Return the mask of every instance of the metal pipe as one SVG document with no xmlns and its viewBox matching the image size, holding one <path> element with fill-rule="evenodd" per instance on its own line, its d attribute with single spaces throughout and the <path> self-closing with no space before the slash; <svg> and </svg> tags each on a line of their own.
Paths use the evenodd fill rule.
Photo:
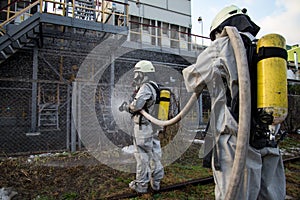
<svg viewBox="0 0 300 200">
<path fill-rule="evenodd" d="M 33 52 L 33 68 L 32 81 L 33 79 L 32 86 L 32 95 L 31 100 L 32 98 L 31 109 L 31 132 L 36 132 L 37 118 L 36 113 L 37 115 L 37 84 L 36 80 L 38 79 L 38 48 L 36 47 L 34 47 Z"/>
<path fill-rule="evenodd" d="M 298 71 L 298 56 L 296 50 L 294 53 L 294 61 L 296 70 Z"/>
</svg>

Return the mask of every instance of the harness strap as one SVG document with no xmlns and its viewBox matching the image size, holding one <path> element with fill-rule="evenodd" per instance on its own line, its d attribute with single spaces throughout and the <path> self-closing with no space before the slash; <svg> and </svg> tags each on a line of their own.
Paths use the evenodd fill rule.
<svg viewBox="0 0 300 200">
<path fill-rule="evenodd" d="M 288 54 L 287 56 L 287 51 L 285 49 L 277 47 L 261 47 L 260 49 L 259 47 L 258 54 L 258 61 L 268 58 L 273 57 L 277 57 L 282 58 L 286 60 L 287 60 Z"/>
</svg>

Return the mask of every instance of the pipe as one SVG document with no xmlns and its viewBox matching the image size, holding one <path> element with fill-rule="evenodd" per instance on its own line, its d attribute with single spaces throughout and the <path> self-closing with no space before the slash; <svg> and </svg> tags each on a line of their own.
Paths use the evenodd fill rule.
<svg viewBox="0 0 300 200">
<path fill-rule="evenodd" d="M 248 140 L 250 132 L 251 103 L 250 82 L 250 78 L 247 57 L 244 45 L 242 40 L 238 31 L 235 27 L 230 27 L 226 26 L 220 36 L 224 36 L 228 35 L 233 48 L 237 64 L 238 79 L 239 89 L 239 122 L 235 155 L 232 170 L 231 179 L 230 179 L 226 194 L 225 199 L 236 199 L 237 192 L 245 165 L 247 152 L 249 143 Z M 153 117 L 143 110 L 140 111 L 145 117 L 153 123 L 160 126 L 166 126 L 171 125 L 177 122 L 183 118 L 187 113 L 190 109 L 197 98 L 202 91 L 198 94 L 194 93 L 186 105 L 183 109 L 176 117 L 166 121 L 159 120 Z"/>
<path fill-rule="evenodd" d="M 294 62 L 296 71 L 298 71 L 298 56 L 296 50 L 294 53 Z"/>
</svg>

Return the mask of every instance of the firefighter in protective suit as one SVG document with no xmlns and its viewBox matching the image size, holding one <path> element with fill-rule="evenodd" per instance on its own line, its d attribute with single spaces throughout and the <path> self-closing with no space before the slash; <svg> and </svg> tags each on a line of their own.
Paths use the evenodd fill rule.
<svg viewBox="0 0 300 200">
<path fill-rule="evenodd" d="M 160 182 L 164 175 L 164 170 L 160 160 L 162 155 L 161 147 L 160 142 L 158 135 L 158 130 L 153 129 L 151 122 L 138 112 L 143 109 L 149 113 L 153 113 L 153 111 L 156 99 L 156 92 L 154 87 L 149 83 L 150 81 L 157 86 L 156 82 L 153 82 L 155 69 L 152 63 L 146 60 L 143 60 L 138 62 L 135 66 L 134 71 L 134 76 L 133 85 L 136 89 L 136 94 L 132 102 L 128 105 L 124 105 L 123 109 L 128 111 L 133 114 L 134 128 L 134 137 L 133 141 L 135 149 L 135 153 L 134 154 L 137 162 L 136 169 L 136 180 L 132 181 L 129 185 L 130 188 L 140 193 L 146 193 L 150 182 L 152 189 L 156 191 L 160 189 Z"/>
<path fill-rule="evenodd" d="M 198 57 L 196 63 L 184 69 L 183 74 L 187 90 L 190 92 L 201 92 L 206 85 L 211 95 L 211 109 L 210 124 L 207 132 L 213 136 L 215 143 L 211 166 L 212 166 L 215 183 L 215 198 L 218 200 L 224 199 L 228 187 L 232 169 L 235 153 L 237 137 L 238 123 L 238 118 L 236 117 L 232 100 L 237 99 L 239 87 L 238 85 L 237 66 L 232 46 L 227 35 L 222 37 L 221 32 L 225 26 L 235 26 L 242 36 L 246 50 L 254 39 L 260 28 L 253 22 L 247 14 L 247 10 L 238 8 L 237 6 L 231 5 L 223 9 L 217 14 L 212 23 L 210 30 L 211 45 L 204 50 Z M 248 149 L 246 160 L 246 165 L 236 199 L 251 200 L 262 199 L 267 200 L 281 200 L 285 199 L 286 190 L 284 168 L 280 152 L 278 146 L 264 146 L 260 148 L 256 148 L 250 145 Z"/>
</svg>

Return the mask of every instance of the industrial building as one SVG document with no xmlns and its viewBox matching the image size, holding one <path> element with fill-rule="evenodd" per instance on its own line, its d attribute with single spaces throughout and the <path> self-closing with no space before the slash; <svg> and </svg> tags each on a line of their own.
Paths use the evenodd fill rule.
<svg viewBox="0 0 300 200">
<path fill-rule="evenodd" d="M 195 62 L 197 57 L 205 48 L 201 43 L 205 37 L 191 34 L 191 0 L 185 0 L 12 0 L 2 0 L 0 4 L 0 139 L 0 155 L 9 155 L 61 151 L 74 151 L 85 148 L 80 139 L 83 126 L 79 124 L 85 114 L 82 110 L 86 102 L 82 102 L 82 97 L 86 97 L 86 101 L 90 100 L 97 119 L 92 121 L 86 120 L 87 125 L 97 123 L 117 145 L 130 142 L 128 136 L 123 134 L 114 115 L 114 110 L 120 102 L 114 100 L 116 89 L 121 85 L 120 91 L 132 90 L 129 82 L 120 82 L 140 59 L 151 60 L 158 68 L 162 66 L 167 67 L 180 73 L 183 68 Z M 289 80 L 289 93 L 290 113 L 283 126 L 294 131 L 299 129 L 298 110 L 299 80 Z M 206 123 L 209 115 L 209 96 L 204 93 L 199 101 L 199 125 Z M 171 87 L 175 85 L 181 86 L 180 77 L 162 70 L 160 72 L 166 86 Z M 296 47 L 288 51 L 289 55 L 288 65 L 299 74 L 298 65 L 294 52 L 300 49 Z M 92 95 L 82 92 L 82 88 L 93 90 Z M 173 88 L 181 97 L 179 88 Z M 92 108 L 86 107 L 87 111 Z"/>
<path fill-rule="evenodd" d="M 93 82 L 96 90 L 94 99 L 97 116 L 102 127 L 113 137 L 119 136 L 112 113 L 112 102 L 110 98 L 114 87 L 120 77 L 132 68 L 136 62 L 142 59 L 150 60 L 156 65 L 167 66 L 178 71 L 195 61 L 196 57 L 205 47 L 198 43 L 204 38 L 191 34 L 191 2 L 187 0 L 84 0 L 6 0 L 0 2 L 0 92 L 1 96 L 0 105 L 0 155 L 61 151 L 74 151 L 82 148 L 74 118 L 79 112 L 76 108 L 74 96 L 81 86 L 78 82 Z M 103 71 L 96 67 L 100 65 L 107 66 Z M 89 66 L 82 67 L 89 58 Z M 99 73 L 105 74 L 100 78 L 96 78 Z M 119 140 L 126 142 L 126 137 Z M 124 52 L 120 56 L 117 52 Z"/>
</svg>

